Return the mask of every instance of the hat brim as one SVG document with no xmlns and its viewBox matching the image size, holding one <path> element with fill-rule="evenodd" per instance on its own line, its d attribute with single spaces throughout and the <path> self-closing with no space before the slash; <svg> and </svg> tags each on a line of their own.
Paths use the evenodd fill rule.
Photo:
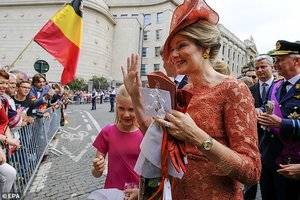
<svg viewBox="0 0 300 200">
<path fill-rule="evenodd" d="M 292 54 L 299 54 L 299 52 L 295 51 L 290 51 L 282 50 L 278 50 L 280 51 L 276 51 L 269 55 L 272 56 L 278 56 Z"/>
</svg>

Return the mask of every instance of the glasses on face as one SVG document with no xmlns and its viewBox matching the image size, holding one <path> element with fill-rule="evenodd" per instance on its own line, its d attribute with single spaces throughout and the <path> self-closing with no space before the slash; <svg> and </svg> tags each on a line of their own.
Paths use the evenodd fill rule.
<svg viewBox="0 0 300 200">
<path fill-rule="evenodd" d="M 16 84 L 14 83 L 9 83 L 9 87 L 15 88 L 16 86 Z"/>
</svg>

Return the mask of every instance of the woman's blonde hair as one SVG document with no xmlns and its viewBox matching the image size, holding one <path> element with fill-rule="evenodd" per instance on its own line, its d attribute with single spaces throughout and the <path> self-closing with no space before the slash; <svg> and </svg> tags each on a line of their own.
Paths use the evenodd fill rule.
<svg viewBox="0 0 300 200">
<path fill-rule="evenodd" d="M 217 26 L 206 21 L 201 20 L 185 28 L 178 33 L 180 35 L 185 36 L 193 40 L 196 44 L 197 45 L 206 48 L 210 48 L 209 57 L 209 58 L 212 63 L 217 56 L 221 45 L 220 43 L 221 37 L 221 36 L 220 32 Z"/>
<path fill-rule="evenodd" d="M 228 65 L 224 62 L 220 60 L 219 60 L 215 62 L 213 66 L 214 70 L 222 74 L 226 75 L 230 75 L 231 73 Z"/>
</svg>

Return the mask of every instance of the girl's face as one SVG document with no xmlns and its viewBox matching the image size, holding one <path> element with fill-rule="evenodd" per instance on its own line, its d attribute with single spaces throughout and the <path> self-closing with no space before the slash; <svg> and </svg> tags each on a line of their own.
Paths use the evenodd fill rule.
<svg viewBox="0 0 300 200">
<path fill-rule="evenodd" d="M 8 86 L 8 80 L 1 76 L 0 77 L 0 95 L 6 94 L 5 93 L 5 92 Z"/>
<path fill-rule="evenodd" d="M 116 105 L 117 109 L 116 111 L 118 122 L 122 127 L 130 128 L 136 125 L 136 118 L 133 107 L 132 102 L 130 98 L 119 97 L 118 96 L 116 100 Z"/>
<path fill-rule="evenodd" d="M 175 67 L 177 72 L 177 74 L 181 74 L 188 75 L 198 70 L 204 60 L 202 54 L 203 56 L 203 48 L 200 47 L 196 45 L 193 41 L 186 37 L 181 35 L 175 35 L 170 44 L 171 54 L 170 52 L 171 62 Z"/>
</svg>

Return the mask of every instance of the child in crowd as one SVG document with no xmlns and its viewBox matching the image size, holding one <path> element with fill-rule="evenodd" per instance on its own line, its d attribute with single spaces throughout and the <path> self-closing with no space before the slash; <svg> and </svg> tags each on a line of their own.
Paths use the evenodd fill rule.
<svg viewBox="0 0 300 200">
<path fill-rule="evenodd" d="M 105 183 L 104 188 L 115 188 L 123 190 L 129 185 L 138 187 L 139 181 L 139 176 L 135 173 L 134 168 L 137 159 L 140 152 L 140 146 L 143 136 L 142 132 L 140 131 L 136 121 L 136 117 L 134 111 L 131 99 L 123 84 L 119 89 L 116 98 L 116 122 L 105 126 L 98 135 L 93 144 L 93 145 L 97 150 L 96 157 L 93 161 L 92 173 L 94 177 L 101 177 L 105 168 L 105 156 L 108 155 L 108 172 Z"/>
</svg>

